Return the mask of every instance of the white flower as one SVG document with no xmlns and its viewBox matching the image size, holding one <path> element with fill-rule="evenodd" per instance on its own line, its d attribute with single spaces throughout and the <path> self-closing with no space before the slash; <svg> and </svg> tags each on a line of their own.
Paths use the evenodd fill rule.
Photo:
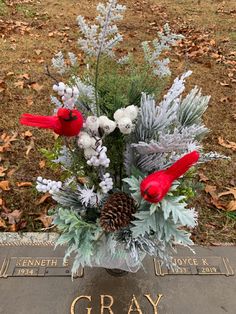
<svg viewBox="0 0 236 314">
<path fill-rule="evenodd" d="M 115 121 L 117 121 L 117 122 L 123 118 L 125 117 L 125 110 L 126 109 L 122 108 L 120 109 L 119 109 L 115 112 L 113 116 Z"/>
<path fill-rule="evenodd" d="M 110 134 L 111 133 L 115 130 L 116 126 L 116 122 L 115 122 L 111 120 L 110 119 L 107 123 L 107 124 L 104 125 L 103 129 L 106 134 Z"/>
<path fill-rule="evenodd" d="M 131 133 L 133 129 L 133 125 L 131 119 L 127 117 L 125 117 L 121 119 L 118 122 L 118 126 L 121 132 L 121 133 L 125 134 L 129 134 Z"/>
<path fill-rule="evenodd" d="M 95 194 L 91 197 L 90 201 L 90 205 L 96 207 L 98 206 L 101 201 L 103 197 L 101 193 L 97 192 L 98 193 L 93 193 Z"/>
<path fill-rule="evenodd" d="M 79 187 L 78 186 L 78 190 L 80 193 L 79 198 L 82 204 L 86 206 L 94 204 L 94 198 L 96 197 L 96 193 L 94 192 L 94 188 L 93 186 L 90 190 L 86 185 L 83 188 Z"/>
<path fill-rule="evenodd" d="M 97 119 L 99 119 L 99 125 L 102 129 L 104 125 L 107 121 L 108 120 L 109 120 L 107 116 L 103 115 L 104 116 L 101 116 Z"/>
<path fill-rule="evenodd" d="M 105 116 L 100 116 L 99 119 L 99 125 L 103 130 L 106 134 L 109 134 L 115 130 L 116 126 L 116 122 L 115 122 L 111 120 Z"/>
<path fill-rule="evenodd" d="M 89 116 L 86 120 L 86 128 L 93 132 L 97 132 L 99 127 L 99 121 L 97 117 L 95 116 Z"/>
<path fill-rule="evenodd" d="M 95 145 L 96 141 L 95 139 L 91 137 L 88 133 L 84 132 L 80 132 L 79 137 L 77 142 L 79 147 L 84 148 L 89 148 Z"/>
<path fill-rule="evenodd" d="M 126 107 L 124 111 L 125 111 L 125 116 L 128 116 L 132 121 L 136 119 L 138 115 L 139 109 L 137 106 L 131 105 L 127 107 Z"/>
</svg>

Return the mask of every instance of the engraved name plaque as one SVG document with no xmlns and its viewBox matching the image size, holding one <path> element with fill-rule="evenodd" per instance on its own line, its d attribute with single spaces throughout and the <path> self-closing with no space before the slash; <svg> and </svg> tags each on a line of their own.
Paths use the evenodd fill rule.
<svg viewBox="0 0 236 314">
<path fill-rule="evenodd" d="M 71 265 L 69 259 L 65 264 L 62 257 L 5 257 L 1 266 L 0 271 L 0 278 L 15 277 L 64 277 L 71 276 Z M 75 278 L 81 278 L 84 274 L 84 270 L 80 269 L 74 277 Z"/>
<path fill-rule="evenodd" d="M 154 259 L 154 267 L 156 276 L 175 275 L 221 275 L 230 276 L 234 275 L 234 272 L 227 257 L 217 256 L 203 257 L 195 256 L 197 257 L 183 256 L 176 256 L 173 258 L 173 262 L 176 266 L 171 269 L 169 269 L 161 264 L 159 260 Z"/>
</svg>

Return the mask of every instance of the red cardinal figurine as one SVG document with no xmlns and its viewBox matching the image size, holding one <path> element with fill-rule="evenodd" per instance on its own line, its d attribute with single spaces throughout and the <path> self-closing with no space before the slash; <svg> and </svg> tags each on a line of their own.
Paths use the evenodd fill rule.
<svg viewBox="0 0 236 314">
<path fill-rule="evenodd" d="M 174 180 L 178 179 L 181 176 L 195 163 L 199 160 L 199 154 L 196 150 L 192 152 L 187 154 L 174 163 L 172 166 L 165 170 L 162 170 L 152 173 L 142 180 L 140 187 L 142 197 L 147 201 L 153 203 L 157 203 L 162 200 L 169 190 Z"/>
<path fill-rule="evenodd" d="M 26 125 L 40 128 L 51 129 L 57 134 L 67 136 L 69 137 L 78 135 L 83 125 L 83 116 L 78 110 L 74 109 L 72 110 L 64 108 L 60 108 L 55 116 L 42 116 L 27 114 L 23 114 L 20 119 L 20 123 Z"/>
</svg>

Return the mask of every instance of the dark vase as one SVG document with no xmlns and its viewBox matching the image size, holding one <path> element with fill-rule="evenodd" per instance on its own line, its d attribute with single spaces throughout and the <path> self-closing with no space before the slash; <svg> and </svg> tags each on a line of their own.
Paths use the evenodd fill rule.
<svg viewBox="0 0 236 314">
<path fill-rule="evenodd" d="M 118 269 L 111 269 L 105 268 L 106 272 L 110 275 L 116 277 L 122 277 L 126 275 L 128 275 L 129 272 L 124 270 Z"/>
</svg>

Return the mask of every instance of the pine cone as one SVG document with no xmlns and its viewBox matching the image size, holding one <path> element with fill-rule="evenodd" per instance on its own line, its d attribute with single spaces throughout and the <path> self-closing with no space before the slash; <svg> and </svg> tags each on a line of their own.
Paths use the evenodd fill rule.
<svg viewBox="0 0 236 314">
<path fill-rule="evenodd" d="M 119 192 L 115 193 L 109 197 L 101 210 L 100 223 L 101 227 L 107 232 L 114 232 L 120 229 L 129 225 L 133 217 L 131 216 L 136 212 L 136 208 L 135 203 L 133 198 L 126 194 L 122 192 Z"/>
</svg>

